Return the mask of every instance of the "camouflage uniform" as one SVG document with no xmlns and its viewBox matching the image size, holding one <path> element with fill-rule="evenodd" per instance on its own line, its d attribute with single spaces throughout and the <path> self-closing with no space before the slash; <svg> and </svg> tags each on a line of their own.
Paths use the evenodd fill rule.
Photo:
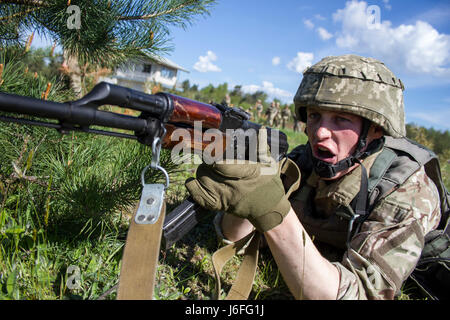
<svg viewBox="0 0 450 320">
<path fill-rule="evenodd" d="M 294 121 L 293 130 L 294 132 L 298 132 L 302 131 L 300 122 L 297 118 L 297 116 L 293 116 L 293 123 Z"/>
<path fill-rule="evenodd" d="M 339 218 L 339 208 L 349 206 L 359 191 L 361 178 L 361 166 L 336 181 L 329 183 L 319 179 L 314 171 L 292 199 L 292 206 L 310 235 L 334 248 L 342 248 L 338 259 L 331 259 L 340 272 L 339 299 L 393 299 L 400 289 L 402 284 L 414 269 L 423 248 L 425 234 L 437 227 L 440 220 L 440 199 L 436 186 L 426 174 L 423 167 L 417 171 L 396 190 L 377 202 L 357 233 L 353 235 L 348 248 L 343 240 L 347 235 L 348 221 Z M 396 138 L 402 138 L 405 134 L 403 98 L 404 85 L 383 63 L 371 58 L 365 58 L 353 55 L 346 55 L 335 57 L 328 57 L 306 70 L 301 84 L 294 99 L 297 116 L 306 123 L 306 107 L 312 106 L 327 110 L 352 113 L 367 119 L 383 128 L 386 135 Z M 369 175 L 371 167 L 380 151 L 364 159 L 363 164 Z M 327 250 L 335 254 L 339 250 Z"/>
<path fill-rule="evenodd" d="M 289 108 L 290 107 L 286 107 L 281 111 L 282 121 L 282 126 L 283 130 L 285 128 L 288 121 L 291 116 L 291 112 Z"/>
<path fill-rule="evenodd" d="M 268 108 L 266 111 L 267 121 L 269 126 L 272 127 L 274 124 L 274 122 L 278 113 L 278 109 L 276 107 L 275 103 L 272 103 Z"/>
<path fill-rule="evenodd" d="M 258 121 L 261 117 L 261 115 L 263 111 L 263 106 L 260 100 L 259 99 L 255 105 L 255 119 Z"/>
<path fill-rule="evenodd" d="M 435 185 L 425 172 L 423 165 L 395 190 L 375 203 L 366 219 L 352 236 L 347 247 L 348 220 L 342 218 L 341 211 L 350 206 L 360 190 L 362 169 L 358 167 L 337 180 L 327 181 L 321 179 L 313 169 L 310 174 L 302 170 L 302 185 L 290 198 L 291 205 L 305 228 L 322 254 L 335 265 L 341 275 L 337 299 L 393 299 L 400 289 L 402 284 L 414 269 L 424 247 L 424 236 L 438 226 L 441 217 L 439 193 Z M 306 107 L 312 106 L 327 110 L 349 112 L 360 116 L 382 127 L 386 135 L 400 139 L 405 136 L 403 97 L 403 84 L 380 61 L 351 55 L 328 57 L 306 70 L 301 84 L 294 99 L 297 118 L 306 123 Z M 361 160 L 368 174 L 381 150 Z M 306 164 L 297 162 L 300 169 Z M 295 148 L 292 154 L 304 146 Z"/>
<path fill-rule="evenodd" d="M 427 177 L 423 168 L 414 175 L 396 192 L 383 199 L 374 209 L 362 227 L 361 232 L 354 236 L 351 243 L 351 249 L 346 251 L 340 263 L 335 264 L 340 273 L 340 284 L 338 294 L 338 299 L 393 299 L 400 289 L 402 284 L 414 269 L 420 257 L 424 244 L 424 236 L 439 225 L 440 217 L 440 206 L 439 197 L 435 184 Z"/>
<path fill-rule="evenodd" d="M 276 105 L 276 115 L 273 124 L 276 128 L 277 127 L 281 124 L 282 120 L 282 115 L 280 105 L 281 104 L 277 102 Z"/>
<path fill-rule="evenodd" d="M 423 247 L 425 234 L 436 228 L 440 220 L 440 203 L 437 188 L 425 173 L 423 167 L 412 176 L 398 189 L 377 203 L 367 219 L 362 225 L 360 231 L 352 237 L 349 250 L 346 246 L 346 240 L 348 229 L 348 221 L 337 214 L 344 207 L 349 206 L 359 191 L 361 168 L 359 167 L 340 179 L 331 183 L 326 183 L 313 172 L 297 192 L 290 198 L 292 206 L 309 235 L 314 238 L 314 242 L 323 255 L 337 267 L 340 273 L 340 282 L 338 299 L 392 299 L 416 265 Z M 364 160 L 363 164 L 369 173 L 374 160 L 379 155 L 379 151 Z"/>
</svg>

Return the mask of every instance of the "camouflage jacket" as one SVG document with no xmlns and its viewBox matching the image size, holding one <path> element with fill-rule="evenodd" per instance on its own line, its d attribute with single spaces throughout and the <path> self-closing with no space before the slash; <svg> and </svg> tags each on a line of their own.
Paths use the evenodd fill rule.
<svg viewBox="0 0 450 320">
<path fill-rule="evenodd" d="M 282 117 L 287 118 L 289 118 L 291 116 L 291 112 L 290 109 L 283 109 L 281 112 Z"/>
<path fill-rule="evenodd" d="M 346 245 L 346 238 L 348 230 L 348 222 L 339 215 L 339 210 L 348 206 L 358 193 L 361 176 L 361 168 L 359 167 L 331 184 L 320 180 L 314 171 L 291 198 L 291 204 L 303 225 L 323 255 L 336 266 L 340 274 L 340 282 L 338 299 L 393 299 L 403 283 L 414 269 L 423 248 L 425 234 L 437 227 L 440 220 L 440 203 L 437 189 L 422 167 L 416 172 L 399 188 L 377 203 L 357 233 L 352 238 L 348 249 Z M 379 153 L 375 153 L 362 162 L 368 172 Z"/>
<path fill-rule="evenodd" d="M 278 111 L 277 107 L 273 106 L 269 106 L 266 110 L 265 114 L 268 115 L 272 115 L 272 114 L 274 115 L 278 113 Z"/>
</svg>

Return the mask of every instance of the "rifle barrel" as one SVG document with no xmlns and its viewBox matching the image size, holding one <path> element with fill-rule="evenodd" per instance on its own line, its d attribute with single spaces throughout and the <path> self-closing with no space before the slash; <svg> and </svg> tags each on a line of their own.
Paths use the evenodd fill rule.
<svg viewBox="0 0 450 320">
<path fill-rule="evenodd" d="M 164 138 L 163 148 L 172 148 L 179 139 L 171 139 L 176 128 L 186 128 L 191 134 L 195 131 L 196 123 L 201 122 L 202 130 L 214 128 L 226 133 L 228 129 L 240 129 L 245 130 L 252 129 L 259 130 L 261 125 L 251 122 L 242 110 L 218 105 L 212 105 L 167 93 L 148 94 L 128 88 L 103 82 L 98 84 L 87 94 L 79 100 L 63 103 L 55 102 L 7 93 L 0 93 L 0 111 L 58 120 L 60 124 L 59 129 L 76 130 L 94 133 L 98 133 L 88 127 L 92 125 L 133 131 L 137 137 L 153 137 L 153 126 L 152 121 L 158 119 L 166 128 L 167 134 Z M 272 150 L 279 150 L 281 155 L 286 154 L 288 146 L 285 134 L 280 131 L 268 128 L 268 142 Z M 107 111 L 98 110 L 99 106 L 107 104 L 115 105 L 143 112 L 139 117 L 125 115 Z M 204 149 L 211 141 L 203 141 L 199 144 L 195 139 L 191 139 L 194 149 Z M 232 144 L 234 138 L 230 139 L 225 134 L 224 145 Z M 150 140 L 137 138 L 142 143 L 148 144 Z M 45 125 L 50 123 L 38 122 L 33 122 L 37 125 Z M 2 120 L 11 121 L 12 118 Z M 274 136 L 270 133 L 274 131 Z"/>
<path fill-rule="evenodd" d="M 129 130 L 139 132 L 146 129 L 147 121 L 139 118 L 115 113 L 111 112 L 98 110 L 94 107 L 86 106 L 77 106 L 70 102 L 66 103 L 61 103 L 49 101 L 28 97 L 4 93 L 0 93 L 0 111 L 15 113 L 58 120 L 63 123 L 84 126 L 96 125 L 101 126 L 118 129 Z"/>
</svg>

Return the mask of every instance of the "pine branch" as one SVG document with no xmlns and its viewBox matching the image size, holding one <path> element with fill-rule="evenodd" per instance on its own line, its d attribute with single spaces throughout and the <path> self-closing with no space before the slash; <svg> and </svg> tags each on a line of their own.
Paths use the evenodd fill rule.
<svg viewBox="0 0 450 320">
<path fill-rule="evenodd" d="M 7 183 L 11 183 L 16 181 L 19 180 L 28 181 L 28 182 L 37 184 L 44 187 L 48 187 L 48 182 L 41 179 L 43 178 L 48 180 L 51 177 L 49 176 L 41 177 L 41 178 L 34 176 L 29 176 L 20 174 L 16 172 L 14 172 L 10 175 L 9 179 L 5 179 Z"/>
<path fill-rule="evenodd" d="M 146 15 L 134 16 L 122 16 L 118 17 L 118 20 L 145 20 L 150 19 L 169 14 L 171 14 L 191 4 L 188 3 L 186 4 L 180 4 L 179 6 L 169 9 L 165 11 Z"/>
<path fill-rule="evenodd" d="M 208 14 L 211 7 L 215 0 L 107 0 L 81 0 L 73 1 L 79 9 L 77 14 L 66 12 L 68 0 L 0 0 L 0 13 L 0 45 L 5 45 L 24 42 L 23 35 L 31 32 L 49 37 L 62 47 L 67 55 L 76 58 L 80 67 L 90 67 L 92 72 L 97 68 L 113 68 L 129 59 L 150 55 L 160 55 L 171 50 L 170 26 L 185 28 L 192 23 L 195 17 Z M 80 25 L 75 28 L 69 27 L 68 22 L 75 18 L 79 19 Z"/>
<path fill-rule="evenodd" d="M 42 0 L 0 0 L 0 3 L 13 4 L 30 6 L 49 7 L 49 4 Z"/>
<path fill-rule="evenodd" d="M 11 20 L 11 19 L 20 17 L 37 10 L 39 10 L 39 8 L 29 8 L 31 9 L 27 9 L 27 10 L 15 13 L 9 16 L 0 17 L 0 21 L 5 20 Z M 1 0 L 0 1 L 1 3 Z"/>
</svg>

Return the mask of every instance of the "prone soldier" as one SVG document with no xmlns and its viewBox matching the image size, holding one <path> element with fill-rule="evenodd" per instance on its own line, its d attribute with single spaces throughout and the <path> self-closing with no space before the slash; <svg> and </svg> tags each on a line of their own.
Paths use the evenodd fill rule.
<svg viewBox="0 0 450 320">
<path fill-rule="evenodd" d="M 309 143 L 297 147 L 284 159 L 277 164 L 279 170 L 272 174 L 262 174 L 265 163 L 199 165 L 195 179 L 188 180 L 186 185 L 194 200 L 206 208 L 218 211 L 215 221 L 217 233 L 225 241 L 237 241 L 255 231 L 263 234 L 281 273 L 294 298 L 321 299 L 393 299 L 416 266 L 424 246 L 424 236 L 440 225 L 442 192 L 437 186 L 436 180 L 426 172 L 424 164 L 432 157 L 431 153 L 406 139 L 402 82 L 379 60 L 352 55 L 334 57 L 327 57 L 306 70 L 294 99 L 296 115 L 305 124 Z"/>
</svg>

